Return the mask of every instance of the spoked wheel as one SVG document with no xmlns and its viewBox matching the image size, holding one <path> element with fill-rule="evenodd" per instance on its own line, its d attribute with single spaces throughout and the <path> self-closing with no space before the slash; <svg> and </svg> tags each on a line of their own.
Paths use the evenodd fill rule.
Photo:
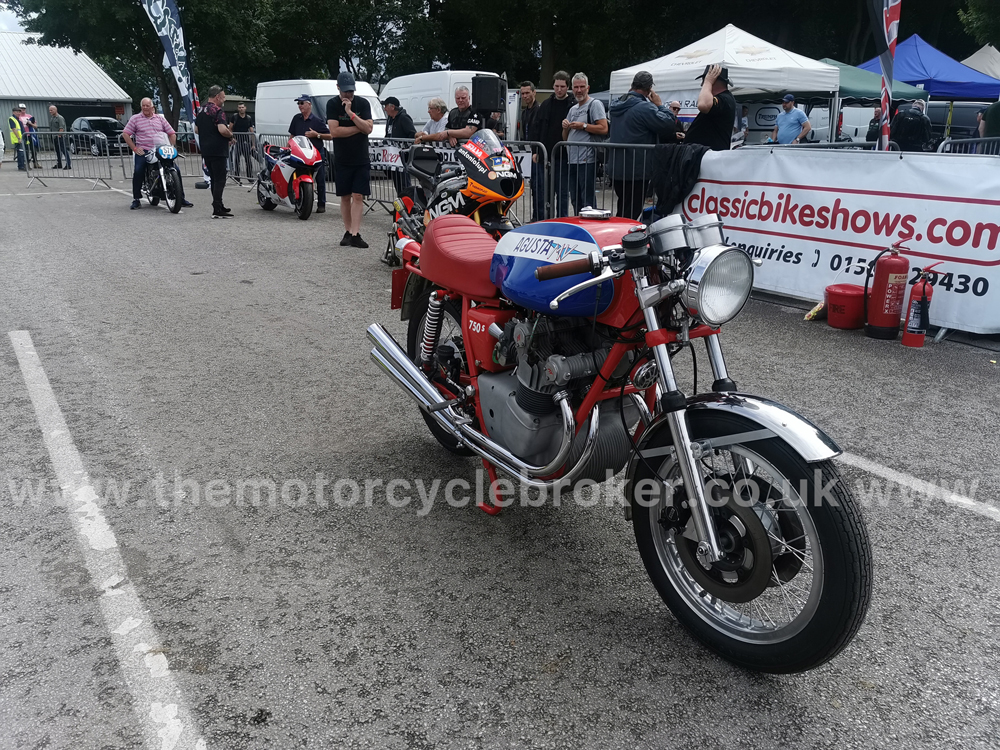
<svg viewBox="0 0 1000 750">
<path fill-rule="evenodd" d="M 149 189 L 149 186 L 145 186 L 144 192 L 146 193 L 147 200 L 150 206 L 156 206 L 159 204 L 160 200 L 159 196 L 155 195 L 151 189 Z"/>
<path fill-rule="evenodd" d="M 182 202 L 180 196 L 180 184 L 179 175 L 177 171 L 173 169 L 167 169 L 164 174 L 165 184 L 163 187 L 166 204 L 171 213 L 175 214 L 180 212 L 182 206 Z"/>
<path fill-rule="evenodd" d="M 309 218 L 313 210 L 313 203 L 314 189 L 312 184 L 303 182 L 299 186 L 299 199 L 294 203 L 295 212 L 299 219 L 305 220 Z"/>
<path fill-rule="evenodd" d="M 863 621 L 871 595 L 872 564 L 868 536 L 856 502 L 831 461 L 809 464 L 778 437 L 715 448 L 702 457 L 700 464 L 724 558 L 713 564 L 699 558 L 697 537 L 677 463 L 672 453 L 639 463 L 626 492 L 632 507 L 634 534 L 647 571 L 658 592 L 681 623 L 712 650 L 742 667 L 765 672 L 783 673 L 809 670 L 832 658 L 851 641 Z M 690 430 L 695 441 L 748 433 L 760 427 L 727 414 L 688 412 Z M 670 446 L 669 430 L 662 429 L 646 448 Z"/>
<path fill-rule="evenodd" d="M 274 210 L 277 204 L 270 199 L 266 190 L 262 182 L 258 180 L 256 190 L 258 202 L 262 209 L 269 211 Z"/>
<path fill-rule="evenodd" d="M 438 339 L 438 349 L 445 347 L 451 350 L 451 361 L 455 364 L 449 377 L 459 373 L 467 375 L 468 371 L 461 322 L 461 308 L 454 300 L 448 300 L 443 304 L 441 330 Z M 409 321 L 407 336 L 407 354 L 411 360 L 420 365 L 420 352 L 426 323 L 429 295 L 425 294 L 415 302 Z M 421 412 L 424 419 L 433 435 L 446 449 L 459 456 L 473 456 L 473 452 L 465 446 L 460 445 L 452 435 L 441 428 L 434 419 Z M 458 396 L 444 382 L 444 373 L 438 373 L 439 377 L 432 378 L 445 397 L 450 399 Z M 468 415 L 477 423 L 474 409 L 470 408 Z M 453 382 L 458 382 L 456 378 L 450 377 Z"/>
</svg>

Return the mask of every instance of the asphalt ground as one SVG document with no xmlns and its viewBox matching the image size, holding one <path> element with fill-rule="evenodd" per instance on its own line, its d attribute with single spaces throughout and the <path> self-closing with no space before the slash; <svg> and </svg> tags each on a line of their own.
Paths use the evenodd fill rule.
<svg viewBox="0 0 1000 750">
<path fill-rule="evenodd" d="M 475 480 L 478 462 L 445 454 L 428 433 L 415 408 L 369 359 L 365 327 L 379 321 L 402 341 L 406 329 L 389 307 L 389 270 L 378 262 L 389 221 L 381 214 L 366 216 L 362 231 L 372 249 L 340 248 L 343 227 L 336 206 L 304 223 L 285 210 L 261 212 L 251 194 L 227 187 L 233 220 L 211 220 L 208 195 L 187 185 L 196 207 L 172 216 L 163 208 L 128 211 L 129 196 L 69 180 L 28 187 L 8 162 L 0 172 L 0 394 L 4 459 L 0 488 L 0 748 L 194 747 L 195 731 L 208 748 L 310 748 L 997 747 L 1000 720 L 997 520 L 987 514 L 1000 497 L 997 353 L 949 341 L 917 351 L 804 321 L 799 308 L 755 300 L 722 334 L 730 371 L 742 389 L 781 401 L 819 424 L 852 455 L 985 503 L 962 508 L 841 462 L 841 472 L 861 496 L 875 556 L 875 589 L 869 616 L 854 642 L 838 658 L 811 673 L 774 677 L 742 671 L 703 649 L 678 625 L 648 582 L 615 492 L 606 490 L 590 508 L 565 500 L 559 507 L 511 507 L 495 518 L 468 506 L 389 503 L 388 481 Z M 122 659 L 102 601 L 110 584 L 94 579 L 90 552 L 59 492 L 56 472 L 8 331 L 27 331 L 118 546 L 115 550 L 156 634 L 184 710 L 194 721 L 178 741 L 157 734 L 149 702 Z M 287 495 L 239 503 L 207 491 L 250 481 L 271 481 Z M 343 479 L 373 488 L 355 504 Z M 314 493 L 317 476 L 328 482 L 323 502 Z"/>
</svg>

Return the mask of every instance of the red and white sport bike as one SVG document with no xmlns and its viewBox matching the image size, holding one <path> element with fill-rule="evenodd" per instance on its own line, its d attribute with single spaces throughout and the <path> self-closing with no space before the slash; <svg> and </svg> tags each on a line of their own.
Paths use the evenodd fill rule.
<svg viewBox="0 0 1000 750">
<path fill-rule="evenodd" d="M 265 210 L 273 210 L 279 203 L 292 208 L 300 219 L 308 219 L 312 212 L 314 199 L 314 173 L 324 156 L 305 136 L 296 136 L 289 139 L 287 147 L 264 146 L 265 166 L 256 179 L 258 204 Z"/>
</svg>

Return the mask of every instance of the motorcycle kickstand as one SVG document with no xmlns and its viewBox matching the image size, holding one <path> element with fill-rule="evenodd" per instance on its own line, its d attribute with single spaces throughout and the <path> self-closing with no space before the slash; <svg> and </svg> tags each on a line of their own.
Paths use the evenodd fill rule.
<svg viewBox="0 0 1000 750">
<path fill-rule="evenodd" d="M 486 470 L 490 480 L 491 499 L 487 500 L 477 500 L 477 508 L 492 516 L 498 515 L 502 511 L 502 506 L 495 504 L 495 500 L 503 500 L 499 496 L 499 488 L 497 482 L 497 475 L 495 467 L 487 461 L 483 459 L 483 465 Z"/>
</svg>

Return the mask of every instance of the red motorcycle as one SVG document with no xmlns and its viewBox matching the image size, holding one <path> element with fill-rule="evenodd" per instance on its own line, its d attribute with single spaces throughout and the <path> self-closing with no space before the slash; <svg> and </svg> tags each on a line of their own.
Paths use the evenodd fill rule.
<svg viewBox="0 0 1000 750">
<path fill-rule="evenodd" d="M 490 502 L 479 505 L 490 514 L 499 512 L 498 470 L 541 493 L 571 491 L 581 479 L 600 482 L 625 469 L 625 508 L 650 579 L 675 616 L 710 649 L 745 668 L 770 672 L 800 672 L 823 664 L 847 645 L 863 622 L 871 594 L 872 566 L 868 536 L 857 503 L 831 460 L 841 452 L 833 440 L 804 418 L 774 401 L 738 392 L 724 361 L 719 328 L 740 313 L 752 289 L 754 261 L 737 247 L 724 245 L 721 221 L 710 215 L 688 223 L 671 215 L 647 227 L 591 210 L 576 218 L 540 222 L 513 229 L 497 241 L 467 216 L 447 215 L 430 221 L 422 243 L 402 239 L 403 268 L 394 271 L 392 305 L 409 324 L 405 351 L 380 324 L 368 327 L 372 359 L 416 402 L 433 435 L 449 452 L 480 457 L 494 483 Z M 709 391 L 688 397 L 678 389 L 672 358 L 699 339 L 705 343 L 714 381 Z"/>
<path fill-rule="evenodd" d="M 293 209 L 298 217 L 304 221 L 312 214 L 314 198 L 314 173 L 318 164 L 322 163 L 323 155 L 305 136 L 296 136 L 289 139 L 287 147 L 264 145 L 265 166 L 257 177 L 256 188 L 259 205 L 265 210 L 273 210 L 279 203 Z"/>
</svg>

